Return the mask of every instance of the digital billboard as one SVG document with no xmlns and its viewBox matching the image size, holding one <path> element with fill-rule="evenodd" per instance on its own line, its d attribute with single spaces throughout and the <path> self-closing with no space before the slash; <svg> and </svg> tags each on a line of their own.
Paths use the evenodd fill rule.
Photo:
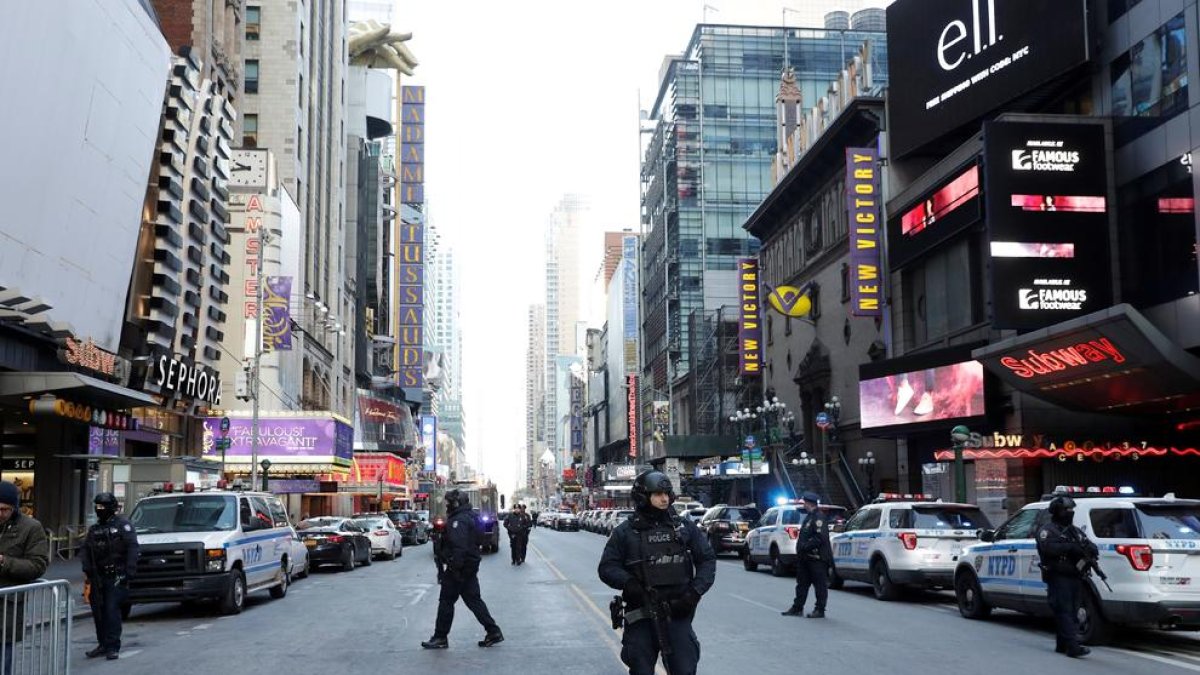
<svg viewBox="0 0 1200 675">
<path fill-rule="evenodd" d="M 1105 127 L 1100 124 L 1066 124 L 1019 122 L 989 122 L 984 125 L 984 202 L 991 260 L 993 324 L 997 328 L 1031 330 L 1095 311 L 1111 305 L 1111 269 L 1109 249 L 1108 182 L 1108 154 L 1105 147 Z"/>
<path fill-rule="evenodd" d="M 1085 0 L 898 0 L 887 8 L 888 62 L 890 82 L 888 100 L 891 153 L 897 157 L 907 155 L 937 138 L 975 120 L 1089 59 Z"/>
<path fill-rule="evenodd" d="M 303 463 L 335 463 L 349 465 L 353 454 L 353 428 L 338 418 L 316 416 L 274 417 L 262 416 L 258 423 L 258 459 L 270 458 L 274 462 L 294 464 Z M 225 453 L 226 462 L 250 462 L 252 453 L 253 421 L 250 417 L 232 417 L 227 435 L 231 445 Z M 204 420 L 203 456 L 210 459 L 219 459 L 221 454 L 213 440 L 223 437 L 220 431 L 221 418 L 211 417 Z"/>
<path fill-rule="evenodd" d="M 981 362 L 973 360 L 859 380 L 859 393 L 861 428 L 866 429 L 981 416 L 985 414 L 984 371 Z"/>
<path fill-rule="evenodd" d="M 972 164 L 956 173 L 953 178 L 939 186 L 919 201 L 888 221 L 888 247 L 889 263 L 892 269 L 900 268 L 965 228 L 978 222 L 981 217 L 980 172 L 978 165 Z"/>
</svg>

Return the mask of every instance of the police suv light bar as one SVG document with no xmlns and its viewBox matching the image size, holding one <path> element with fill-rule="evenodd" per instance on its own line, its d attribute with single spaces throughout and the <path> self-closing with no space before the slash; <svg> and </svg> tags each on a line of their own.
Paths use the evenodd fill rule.
<svg viewBox="0 0 1200 675">
<path fill-rule="evenodd" d="M 873 503 L 880 503 L 894 501 L 933 501 L 933 495 L 929 493 L 895 493 L 886 492 L 880 493 Z"/>
</svg>

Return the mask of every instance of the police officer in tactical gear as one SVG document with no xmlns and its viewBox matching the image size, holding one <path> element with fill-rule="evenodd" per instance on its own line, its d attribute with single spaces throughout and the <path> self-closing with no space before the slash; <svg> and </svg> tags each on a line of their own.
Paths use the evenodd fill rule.
<svg viewBox="0 0 1200 675">
<path fill-rule="evenodd" d="M 444 534 L 438 538 L 435 553 L 438 558 L 441 589 L 434 635 L 420 645 L 427 649 L 444 649 L 449 647 L 448 637 L 453 621 L 455 603 L 460 597 L 486 630 L 485 638 L 477 643 L 481 647 L 490 647 L 504 640 L 501 630 L 492 617 L 482 598 L 477 574 L 481 560 L 480 547 L 482 540 L 482 530 L 477 516 L 472 509 L 467 495 L 459 490 L 450 490 L 445 497 L 448 514 Z"/>
<path fill-rule="evenodd" d="M 1051 520 L 1038 529 L 1036 538 L 1043 578 L 1047 585 L 1048 600 L 1056 621 L 1056 651 L 1073 658 L 1085 656 L 1091 651 L 1080 644 L 1078 615 L 1083 589 L 1083 579 L 1086 560 L 1097 555 L 1098 549 L 1074 523 L 1075 501 L 1068 496 L 1060 494 L 1051 499 L 1048 508 Z"/>
<path fill-rule="evenodd" d="M 819 509 L 819 497 L 815 493 L 805 492 L 802 497 L 802 502 L 806 515 L 797 538 L 796 581 L 795 597 L 792 606 L 781 614 L 788 616 L 802 616 L 810 585 L 815 590 L 815 605 L 813 611 L 808 614 L 807 618 L 824 618 L 828 594 L 828 570 L 832 562 L 832 553 L 826 521 Z"/>
<path fill-rule="evenodd" d="M 83 572 L 90 585 L 90 603 L 96 631 L 98 646 L 85 654 L 89 659 L 103 655 L 111 661 L 119 658 L 122 628 L 121 608 L 127 601 L 129 581 L 136 572 L 139 549 L 135 530 L 130 521 L 118 514 L 118 502 L 113 493 L 106 492 L 95 495 L 93 507 L 98 521 L 89 528 L 80 553 Z"/>
<path fill-rule="evenodd" d="M 615 528 L 607 543 L 598 567 L 599 576 L 608 586 L 622 591 L 625 610 L 621 657 L 632 675 L 653 675 L 660 650 L 655 626 L 647 615 L 647 597 L 653 594 L 666 614 L 666 633 L 671 655 L 664 657 L 671 675 L 691 675 L 697 672 L 701 646 L 690 624 L 701 597 L 715 581 L 716 557 L 708 541 L 691 521 L 679 518 L 670 507 L 674 497 L 672 484 L 666 475 L 657 471 L 647 471 L 636 477 L 631 493 L 636 509 L 635 514 Z"/>
</svg>

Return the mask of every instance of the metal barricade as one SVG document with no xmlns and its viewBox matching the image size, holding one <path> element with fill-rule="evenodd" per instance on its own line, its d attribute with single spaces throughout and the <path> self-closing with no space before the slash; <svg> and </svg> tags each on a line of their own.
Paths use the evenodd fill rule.
<svg viewBox="0 0 1200 675">
<path fill-rule="evenodd" d="M 69 675 L 73 602 L 70 583 L 65 580 L 43 581 L 0 589 L 0 675 Z"/>
</svg>

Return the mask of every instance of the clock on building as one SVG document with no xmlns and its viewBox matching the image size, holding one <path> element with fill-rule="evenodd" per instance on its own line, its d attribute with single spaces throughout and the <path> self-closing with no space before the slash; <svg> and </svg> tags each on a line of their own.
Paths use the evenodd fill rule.
<svg viewBox="0 0 1200 675">
<path fill-rule="evenodd" d="M 229 182 L 230 187 L 267 188 L 267 151 L 256 149 L 239 149 L 232 152 L 232 159 L 231 176 Z"/>
</svg>

